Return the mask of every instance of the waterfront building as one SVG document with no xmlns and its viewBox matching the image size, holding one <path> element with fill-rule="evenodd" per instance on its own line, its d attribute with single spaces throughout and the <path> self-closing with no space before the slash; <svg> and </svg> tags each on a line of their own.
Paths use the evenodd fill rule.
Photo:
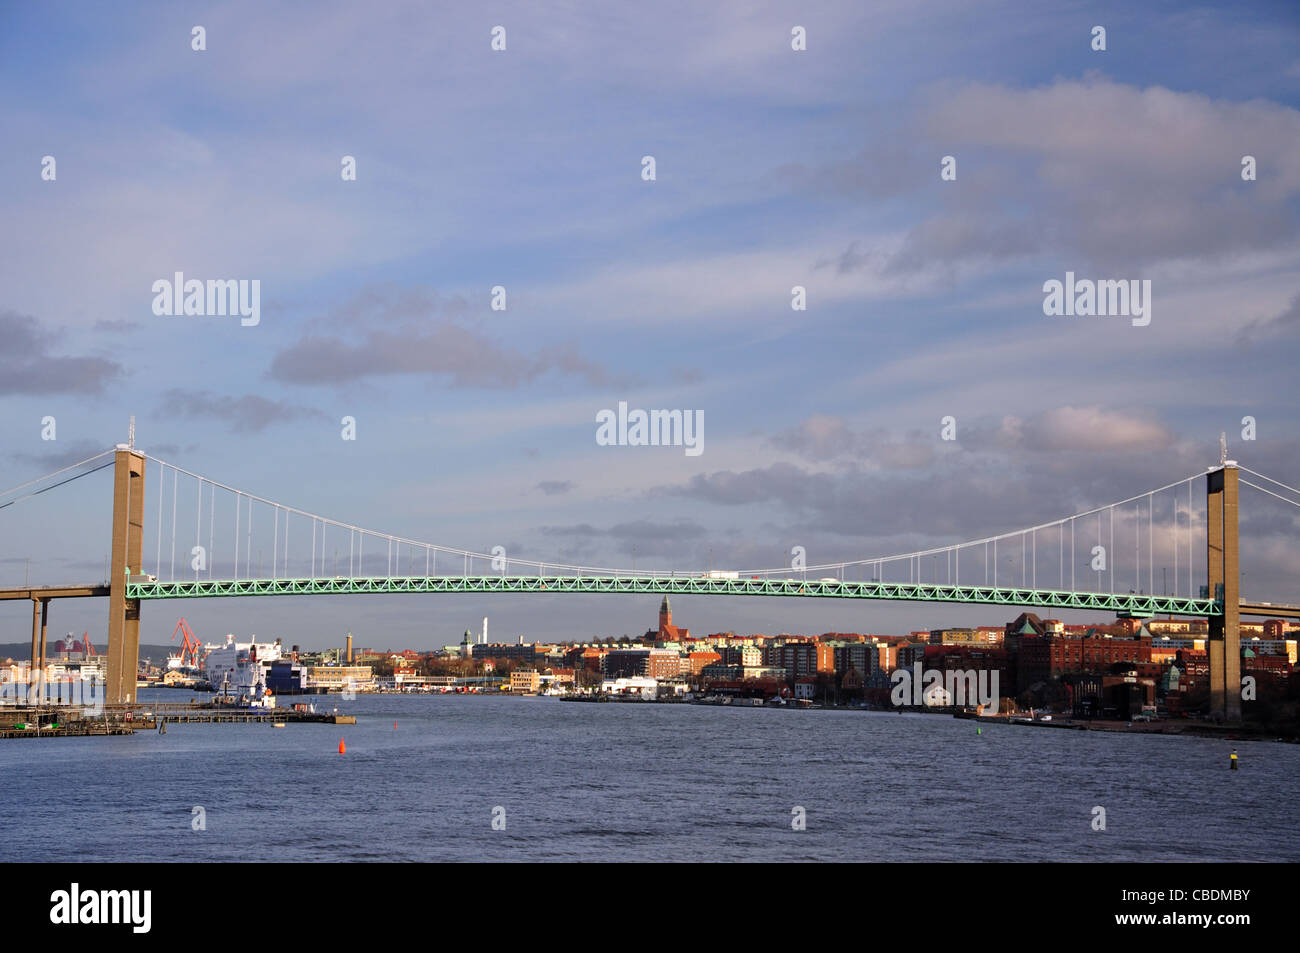
<svg viewBox="0 0 1300 953">
<path fill-rule="evenodd" d="M 473 657 L 481 658 L 505 659 L 527 665 L 533 664 L 538 660 L 539 648 L 543 656 L 549 647 L 541 646 L 535 643 L 520 643 L 484 643 L 472 645 Z"/>
<path fill-rule="evenodd" d="M 512 693 L 529 694 L 535 694 L 539 691 L 541 682 L 540 675 L 536 670 L 528 669 L 518 669 L 510 673 L 509 689 Z"/>
<path fill-rule="evenodd" d="M 788 642 L 776 647 L 769 663 L 771 667 L 785 668 L 789 678 L 797 678 L 801 676 L 814 676 L 822 673 L 833 674 L 835 670 L 835 648 L 829 644 L 817 642 Z"/>
<path fill-rule="evenodd" d="M 989 645 L 991 640 L 991 632 L 998 631 L 985 628 L 944 628 L 931 630 L 929 634 L 929 643 L 933 645 Z M 1001 642 L 1000 632 L 996 641 Z"/>
<path fill-rule="evenodd" d="M 684 660 L 678 653 L 666 650 L 644 647 L 613 649 L 604 656 L 604 673 L 609 678 L 640 676 L 652 678 L 674 678 L 682 673 Z"/>
<path fill-rule="evenodd" d="M 1255 677 L 1260 682 L 1267 680 L 1280 687 L 1285 686 L 1293 671 L 1293 664 L 1285 655 L 1277 654 L 1263 655 L 1257 654 L 1250 648 L 1245 648 L 1242 653 L 1241 670 L 1243 675 L 1248 674 Z"/>
<path fill-rule="evenodd" d="M 728 665 L 718 661 L 704 666 L 699 675 L 707 682 L 722 681 L 741 681 L 741 665 Z"/>
<path fill-rule="evenodd" d="M 1023 637 L 1020 642 L 1017 663 L 1017 691 L 1023 691 L 1036 683 L 1058 678 L 1066 673 L 1103 672 L 1116 662 L 1151 662 L 1152 637 L 1145 629 L 1139 630 L 1141 634 L 1133 638 L 1117 638 L 1102 634 L 1095 627 L 1090 635 L 1079 637 L 1051 634 Z"/>
<path fill-rule="evenodd" d="M 1017 618 L 1007 624 L 1004 630 L 1003 644 L 1009 652 L 1015 654 L 1019 652 L 1021 641 L 1024 638 L 1047 635 L 1048 631 L 1047 625 L 1034 613 L 1026 612 L 1020 614 Z"/>
<path fill-rule="evenodd" d="M 1101 717 L 1129 719 L 1145 711 L 1155 711 L 1157 678 L 1142 678 L 1135 669 L 1126 669 L 1122 664 L 1114 667 L 1112 673 L 1072 673 L 1061 677 L 1066 688 L 1069 708 L 1076 717 Z"/>
<path fill-rule="evenodd" d="M 334 665 L 332 666 L 310 666 L 307 670 L 307 687 L 313 690 L 329 692 L 350 690 L 353 691 L 368 691 L 376 687 L 372 667 L 368 665 Z"/>
<path fill-rule="evenodd" d="M 608 694 L 640 696 L 648 700 L 657 697 L 659 684 L 656 679 L 639 676 L 631 676 L 604 680 L 601 685 L 601 691 Z"/>
<path fill-rule="evenodd" d="M 933 645 L 926 647 L 922 660 L 923 669 L 931 669 L 939 671 L 997 672 L 999 693 L 1009 695 L 1013 686 L 1011 658 L 1004 648 L 979 645 Z"/>
<path fill-rule="evenodd" d="M 857 672 L 862 679 L 880 666 L 880 648 L 873 643 L 855 642 L 839 644 L 832 641 L 831 645 L 834 653 L 834 672 L 841 677 L 851 670 Z"/>
<path fill-rule="evenodd" d="M 688 673 L 694 676 L 700 676 L 704 668 L 713 663 L 721 661 L 722 657 L 718 652 L 706 651 L 694 651 L 687 654 Z"/>
<path fill-rule="evenodd" d="M 738 665 L 752 667 L 761 666 L 764 661 L 764 652 L 759 648 L 751 644 L 743 645 L 729 645 L 720 647 L 717 651 L 721 661 L 727 665 Z"/>
</svg>

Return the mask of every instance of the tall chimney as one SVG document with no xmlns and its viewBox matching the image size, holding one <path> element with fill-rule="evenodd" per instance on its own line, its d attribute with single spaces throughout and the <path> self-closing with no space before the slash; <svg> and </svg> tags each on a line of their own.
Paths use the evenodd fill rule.
<svg viewBox="0 0 1300 953">
<path fill-rule="evenodd" d="M 487 644 L 488 617 L 483 617 L 482 633 L 480 639 L 480 644 Z"/>
<path fill-rule="evenodd" d="M 353 660 L 353 638 L 350 632 L 347 635 L 346 657 L 348 664 L 352 664 Z"/>
</svg>

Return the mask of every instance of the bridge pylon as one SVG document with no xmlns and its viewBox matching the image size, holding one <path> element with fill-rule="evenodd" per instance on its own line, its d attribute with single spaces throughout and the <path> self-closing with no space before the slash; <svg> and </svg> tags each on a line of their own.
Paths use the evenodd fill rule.
<svg viewBox="0 0 1300 953">
<path fill-rule="evenodd" d="M 142 538 L 144 511 L 145 457 L 127 445 L 119 444 L 115 451 L 109 607 L 107 684 L 106 701 L 110 704 L 134 703 L 136 699 L 139 635 L 140 600 L 127 598 L 128 574 L 142 573 Z"/>
<path fill-rule="evenodd" d="M 1235 462 L 1230 460 L 1207 473 L 1207 575 L 1209 597 L 1222 601 L 1223 615 L 1209 617 L 1208 648 L 1210 686 L 1210 710 L 1233 722 L 1241 719 L 1241 658 L 1239 620 L 1240 603 L 1239 582 L 1238 504 L 1239 472 Z"/>
</svg>

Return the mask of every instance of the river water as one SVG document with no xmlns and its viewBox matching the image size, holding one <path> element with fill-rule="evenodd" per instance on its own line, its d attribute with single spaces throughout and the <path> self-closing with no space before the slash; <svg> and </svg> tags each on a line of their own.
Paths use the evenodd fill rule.
<svg viewBox="0 0 1300 953">
<path fill-rule="evenodd" d="M 0 741 L 0 861 L 390 861 L 559 860 L 923 861 L 1060 860 L 1095 861 L 1296 861 L 1300 847 L 1291 800 L 1300 784 L 1300 745 L 1236 741 L 1242 769 L 1228 771 L 1229 744 L 1216 740 L 986 725 L 934 715 L 641 704 L 580 704 L 533 697 L 378 695 L 314 700 L 358 715 L 358 725 L 169 725 L 166 735 Z M 141 700 L 186 701 L 187 693 L 142 691 Z M 1105 830 L 1094 830 L 1097 806 L 1105 809 Z"/>
</svg>

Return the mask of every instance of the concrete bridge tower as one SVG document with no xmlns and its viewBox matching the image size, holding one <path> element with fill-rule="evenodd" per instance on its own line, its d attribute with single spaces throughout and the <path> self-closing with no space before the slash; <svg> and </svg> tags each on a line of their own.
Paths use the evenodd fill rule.
<svg viewBox="0 0 1300 953">
<path fill-rule="evenodd" d="M 1210 617 L 1207 646 L 1210 674 L 1210 710 L 1233 722 L 1241 719 L 1241 658 L 1239 620 L 1238 469 L 1235 461 L 1225 459 L 1220 466 L 1212 469 L 1207 475 L 1207 553 L 1209 597 L 1223 602 L 1223 615 Z"/>
<path fill-rule="evenodd" d="M 144 507 L 145 457 L 133 449 L 133 443 L 117 445 L 115 452 L 107 660 L 107 680 L 106 702 L 110 704 L 134 703 L 136 699 L 140 603 L 126 598 L 127 576 L 142 573 L 142 534 Z"/>
</svg>

